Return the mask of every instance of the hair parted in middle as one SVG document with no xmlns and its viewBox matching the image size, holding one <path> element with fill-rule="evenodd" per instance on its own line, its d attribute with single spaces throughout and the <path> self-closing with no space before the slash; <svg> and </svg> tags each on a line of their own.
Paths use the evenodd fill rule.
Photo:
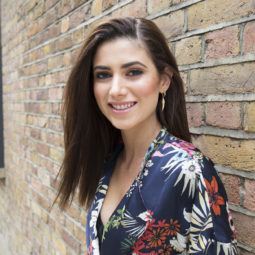
<svg viewBox="0 0 255 255">
<path fill-rule="evenodd" d="M 166 92 L 164 109 L 162 112 L 161 97 L 160 93 L 156 111 L 159 122 L 172 134 L 182 139 L 190 142 L 191 138 L 189 132 L 187 118 L 183 85 L 176 61 L 168 46 L 166 39 L 157 26 L 151 21 L 144 18 L 124 17 L 126 18 L 115 18 L 105 21 L 94 28 L 89 35 L 82 48 L 79 56 L 71 72 L 65 89 L 62 113 L 64 129 L 64 137 L 65 155 L 60 169 L 61 177 L 59 192 L 56 198 L 60 197 L 60 207 L 64 208 L 70 200 L 72 201 L 76 189 L 79 188 L 79 203 L 86 206 L 87 209 L 92 201 L 100 178 L 102 174 L 103 165 L 107 158 L 112 152 L 116 144 L 120 138 L 120 131 L 114 127 L 112 125 L 101 112 L 96 102 L 93 90 L 93 60 L 99 46 L 105 42 L 119 38 L 126 38 L 138 41 L 146 50 L 154 63 L 159 74 L 162 74 L 167 67 L 171 72 L 171 84 Z"/>
</svg>

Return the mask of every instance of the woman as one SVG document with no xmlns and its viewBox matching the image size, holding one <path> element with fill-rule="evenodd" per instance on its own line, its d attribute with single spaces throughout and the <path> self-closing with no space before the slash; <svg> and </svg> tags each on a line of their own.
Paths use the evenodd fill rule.
<svg viewBox="0 0 255 255">
<path fill-rule="evenodd" d="M 64 123 L 65 155 L 62 167 L 62 177 L 59 191 L 60 205 L 63 209 L 79 187 L 79 202 L 88 208 L 86 232 L 88 254 L 199 254 L 222 255 L 237 254 L 235 236 L 224 187 L 210 159 L 205 156 L 191 144 L 186 114 L 183 86 L 175 59 L 170 51 L 163 35 L 153 22 L 142 18 L 128 18 L 110 19 L 99 25 L 91 32 L 71 73 L 66 88 L 64 106 Z"/>
</svg>

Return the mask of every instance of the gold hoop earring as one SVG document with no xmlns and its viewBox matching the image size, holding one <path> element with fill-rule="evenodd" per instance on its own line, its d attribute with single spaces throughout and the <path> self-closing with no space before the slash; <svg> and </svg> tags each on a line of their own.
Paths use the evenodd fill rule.
<svg viewBox="0 0 255 255">
<path fill-rule="evenodd" d="M 161 103 L 161 110 L 164 111 L 165 105 L 165 100 L 166 92 L 162 92 L 161 94 L 162 98 Z"/>
</svg>

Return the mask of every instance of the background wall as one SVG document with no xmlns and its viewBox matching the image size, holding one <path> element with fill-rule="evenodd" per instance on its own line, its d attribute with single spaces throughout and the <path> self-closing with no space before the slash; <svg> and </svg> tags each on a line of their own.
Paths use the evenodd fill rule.
<svg viewBox="0 0 255 255">
<path fill-rule="evenodd" d="M 168 39 L 169 45 L 177 58 L 185 84 L 189 121 L 194 143 L 215 162 L 227 189 L 236 226 L 241 254 L 255 254 L 255 61 L 255 0 L 249 0 L 146 0 L 89 0 L 1 0 L 2 58 L 5 159 L 5 168 L 0 170 L 1 175 L 5 175 L 0 184 L 0 238 L 4 238 L 9 243 L 9 254 L 19 255 L 54 254 L 83 254 L 85 250 L 85 211 L 77 205 L 77 200 L 67 212 L 62 212 L 55 206 L 50 214 L 49 208 L 56 194 L 56 184 L 54 178 L 58 171 L 63 153 L 63 136 L 59 112 L 63 89 L 71 67 L 89 28 L 106 17 L 133 16 L 146 17 L 156 22 Z M 9 255 L 4 251 L 0 245 L 0 254 Z"/>
</svg>

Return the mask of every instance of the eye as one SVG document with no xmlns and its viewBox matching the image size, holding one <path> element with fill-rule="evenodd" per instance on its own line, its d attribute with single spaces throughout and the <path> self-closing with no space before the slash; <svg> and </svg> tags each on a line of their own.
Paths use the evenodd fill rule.
<svg viewBox="0 0 255 255">
<path fill-rule="evenodd" d="M 132 69 L 134 70 L 130 70 L 128 73 L 128 76 L 135 76 L 139 75 L 143 73 L 143 71 L 136 69 Z"/>
<path fill-rule="evenodd" d="M 99 72 L 95 74 L 95 77 L 98 79 L 105 79 L 110 77 L 111 75 L 109 73 L 103 72 Z"/>
</svg>

